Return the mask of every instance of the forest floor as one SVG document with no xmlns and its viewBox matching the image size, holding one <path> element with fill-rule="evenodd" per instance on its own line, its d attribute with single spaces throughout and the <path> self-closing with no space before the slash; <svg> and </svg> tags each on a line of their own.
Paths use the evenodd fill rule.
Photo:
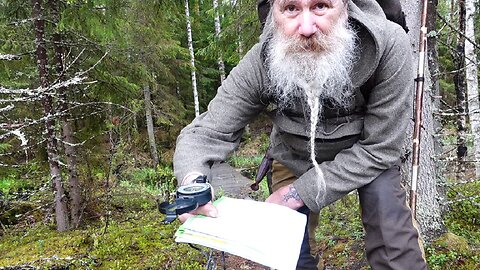
<svg viewBox="0 0 480 270">
<path fill-rule="evenodd" d="M 139 188 L 118 188 L 113 191 L 109 203 L 109 209 L 98 217 L 89 216 L 84 225 L 78 229 L 60 233 L 56 231 L 52 217 L 44 216 L 44 220 L 34 221 L 36 213 L 13 226 L 4 226 L 0 243 L 0 269 L 179 269 L 205 269 L 206 258 L 203 254 L 185 244 L 174 243 L 174 234 L 180 224 L 176 221 L 167 225 L 159 224 L 164 216 L 157 211 L 154 198 L 147 195 L 149 191 Z M 317 251 L 321 256 L 325 270 L 342 269 L 349 269 L 353 270 L 370 269 L 365 259 L 363 242 L 364 236 L 360 220 L 356 193 L 350 195 L 322 211 L 320 217 L 320 226 L 316 229 Z M 473 270 L 480 269 L 479 239 L 461 237 L 451 233 L 426 246 L 426 253 L 430 269 L 464 269 Z M 262 270 L 267 268 L 239 257 L 226 254 L 225 267 L 229 270 Z M 478 238 L 478 232 L 454 229 L 457 234 L 467 234 Z M 220 252 L 216 252 L 217 269 L 223 269 Z"/>
<path fill-rule="evenodd" d="M 164 200 L 173 187 L 173 178 L 171 170 L 167 167 L 155 170 L 138 169 L 117 179 L 109 185 L 94 185 L 85 209 L 83 225 L 74 230 L 59 233 L 55 229 L 51 190 L 41 186 L 31 195 L 25 196 L 10 194 L 4 191 L 0 198 L 0 270 L 7 269 L 172 269 L 185 270 L 205 269 L 206 258 L 202 253 L 184 244 L 174 243 L 174 234 L 180 225 L 178 221 L 166 225 L 161 223 L 164 217 L 157 209 L 157 200 Z M 320 222 L 315 234 L 317 244 L 315 249 L 320 256 L 326 270 L 339 269 L 361 270 L 370 269 L 365 257 L 363 241 L 364 234 L 360 219 L 357 194 L 353 192 L 320 212 Z M 480 224 L 478 204 L 465 203 L 454 205 L 444 219 L 450 232 L 425 245 L 426 257 L 430 269 L 446 269 L 473 270 L 480 269 Z M 244 139 L 238 151 L 227 162 L 251 180 L 267 146 L 268 137 L 264 133 L 269 128 L 261 123 L 250 126 L 252 131 Z M 225 261 L 226 270 L 259 270 L 268 268 L 226 253 Z M 263 180 L 260 190 L 247 195 L 253 199 L 262 200 L 268 196 L 268 190 Z M 219 252 L 215 252 L 217 269 L 223 269 L 222 259 Z M 159 178 L 163 183 L 158 186 Z"/>
</svg>

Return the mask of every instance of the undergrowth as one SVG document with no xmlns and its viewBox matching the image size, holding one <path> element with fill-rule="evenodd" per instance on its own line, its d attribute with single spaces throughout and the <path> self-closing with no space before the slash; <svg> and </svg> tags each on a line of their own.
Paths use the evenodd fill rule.
<svg viewBox="0 0 480 270">
<path fill-rule="evenodd" d="M 321 256 L 324 262 L 326 269 L 370 269 L 364 257 L 364 233 L 360 218 L 360 212 L 357 192 L 353 192 L 331 205 L 321 210 L 319 217 L 319 225 L 316 230 L 315 234 L 315 238 L 317 242 L 315 249 Z"/>
<path fill-rule="evenodd" d="M 0 242 L 0 269 L 54 269 L 202 269 L 206 260 L 200 252 L 184 244 L 174 243 L 174 234 L 180 223 L 160 224 L 164 217 L 157 209 L 157 200 L 161 201 L 169 198 L 176 185 L 172 169 L 167 166 L 155 169 L 139 169 L 126 173 L 111 187 L 97 187 L 84 215 L 84 225 L 77 229 L 64 232 L 56 232 L 54 220 L 50 207 L 44 209 L 40 220 L 31 220 L 29 212 L 21 215 L 16 224 L 3 226 Z M 50 191 L 42 194 L 36 193 L 35 201 L 42 202 L 52 200 Z"/>
<path fill-rule="evenodd" d="M 319 225 L 316 230 L 317 249 L 321 256 L 327 269 L 370 269 L 365 257 L 364 242 L 364 233 L 361 222 L 359 205 L 357 193 L 353 192 L 335 203 L 323 209 L 320 213 Z M 436 270 L 450 269 L 459 270 L 473 270 L 480 269 L 480 240 L 478 220 L 478 212 L 469 216 L 465 208 L 470 209 L 476 205 L 474 201 L 465 201 L 460 204 L 451 205 L 451 210 L 444 221 L 450 231 L 425 246 L 425 254 L 429 269 Z"/>
<path fill-rule="evenodd" d="M 88 187 L 91 193 L 84 217 L 85 223 L 78 229 L 60 233 L 55 230 L 51 191 L 43 184 L 34 186 L 31 180 L 41 173 L 34 168 L 25 169 L 30 178 L 23 180 L 13 174 L 2 174 L 0 178 L 0 200 L 5 210 L 0 211 L 0 237 L 0 269 L 14 266 L 35 269 L 204 269 L 206 260 L 202 253 L 184 244 L 174 243 L 174 234 L 179 225 L 179 221 L 166 225 L 161 223 L 164 216 L 157 211 L 156 202 L 171 199 L 177 183 L 171 167 L 163 166 L 153 169 L 125 165 L 105 187 L 101 185 L 106 173 L 92 169 L 92 186 Z M 315 233 L 317 244 L 314 248 L 320 254 L 326 269 L 370 269 L 365 257 L 363 228 L 361 223 L 358 196 L 355 191 L 320 211 L 319 224 Z M 480 269 L 480 222 L 479 213 L 480 198 L 472 200 L 465 200 L 452 203 L 444 220 L 449 232 L 425 247 L 426 257 L 430 270 L 447 269 L 470 270 Z M 268 137 L 247 135 L 244 139 L 241 147 L 229 159 L 230 164 L 245 169 L 241 172 L 252 179 L 268 146 Z M 449 200 L 460 194 L 472 196 L 480 193 L 480 184 L 476 182 L 449 191 Z M 256 200 L 265 200 L 269 194 L 266 180 L 260 184 L 260 190 L 249 194 Z M 14 202 L 18 207 L 20 214 L 11 211 Z M 36 190 L 24 198 L 21 193 Z"/>
</svg>

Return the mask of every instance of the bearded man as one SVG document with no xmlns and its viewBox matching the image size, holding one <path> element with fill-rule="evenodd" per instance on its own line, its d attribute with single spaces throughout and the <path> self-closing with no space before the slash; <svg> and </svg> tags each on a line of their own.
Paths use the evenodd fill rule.
<svg viewBox="0 0 480 270">
<path fill-rule="evenodd" d="M 244 127 L 262 111 L 267 110 L 273 121 L 269 154 L 274 160 L 272 167 L 272 194 L 267 198 L 267 202 L 283 205 L 306 214 L 315 213 L 354 190 L 358 190 L 364 227 L 367 258 L 373 269 L 427 269 L 418 240 L 418 233 L 413 224 L 410 211 L 405 203 L 405 192 L 400 183 L 399 164 L 407 126 L 411 113 L 413 69 L 411 51 L 407 36 L 401 27 L 387 20 L 378 3 L 373 0 L 271 0 L 271 9 L 260 40 L 230 73 L 209 105 L 208 110 L 183 129 L 178 138 L 174 161 L 174 171 L 183 186 L 201 175 L 209 175 L 211 165 L 217 161 L 223 161 L 238 146 Z M 318 258 L 311 256 L 307 229 L 296 269 L 317 269 Z M 210 203 L 179 218 L 183 221 L 192 215 L 199 214 L 216 217 L 216 208 Z"/>
</svg>

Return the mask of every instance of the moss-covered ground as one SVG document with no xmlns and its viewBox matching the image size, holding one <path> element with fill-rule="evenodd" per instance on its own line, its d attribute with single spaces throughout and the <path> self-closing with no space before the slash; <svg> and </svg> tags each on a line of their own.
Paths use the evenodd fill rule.
<svg viewBox="0 0 480 270">
<path fill-rule="evenodd" d="M 174 234 L 179 225 L 177 221 L 167 225 L 161 223 L 164 216 L 157 211 L 155 199 L 148 189 L 130 185 L 121 185 L 111 190 L 108 199 L 98 201 L 98 206 L 89 219 L 85 220 L 85 225 L 75 230 L 60 233 L 55 230 L 53 219 L 44 216 L 42 221 L 33 222 L 28 218 L 19 218 L 20 223 L 13 226 L 3 226 L 0 242 L 0 269 L 204 269 L 206 261 L 204 254 L 186 245 L 174 243 Z M 353 193 L 321 211 L 319 226 L 316 231 L 317 249 L 323 261 L 326 269 L 370 269 L 365 258 L 363 241 L 364 235 L 360 219 L 357 195 Z M 450 232 L 425 247 L 425 252 L 430 269 L 458 269 L 473 270 L 480 269 L 478 226 L 470 223 L 461 228 L 460 224 L 467 224 L 467 220 L 451 217 L 447 219 Z M 227 256 L 227 269 L 266 269 L 260 266 L 233 256 Z M 262 190 L 257 195 L 260 200 L 266 193 Z M 218 269 L 222 269 L 220 263 Z"/>
<path fill-rule="evenodd" d="M 18 181 L 11 181 L 12 177 L 0 178 L 0 269 L 201 269 L 205 269 L 206 259 L 203 253 L 186 245 L 174 243 L 174 234 L 179 225 L 178 221 L 167 225 L 161 223 L 164 217 L 156 208 L 156 200 L 167 198 L 176 185 L 170 167 L 156 169 L 129 169 L 104 187 L 102 180 L 105 174 L 93 173 L 94 182 L 88 188 L 89 195 L 83 218 L 84 222 L 78 229 L 58 233 L 55 229 L 51 190 Z M 364 234 L 360 219 L 357 194 L 353 193 L 321 211 L 319 225 L 316 231 L 317 244 L 315 249 L 321 256 L 325 269 L 344 269 L 361 270 L 370 269 L 364 254 Z M 480 199 L 452 204 L 444 220 L 449 232 L 425 246 L 426 257 L 430 270 L 445 269 L 474 270 L 480 269 Z M 244 140 L 241 147 L 229 161 L 233 165 L 242 169 L 249 178 L 253 176 L 267 145 L 268 137 L 260 134 L 249 134 Z M 226 269 L 258 270 L 266 268 L 227 254 Z M 250 195 L 257 200 L 264 200 L 269 194 L 264 180 L 259 191 Z M 479 182 L 464 187 L 462 194 L 480 194 Z M 20 190 L 35 190 L 34 195 L 22 196 Z M 223 269 L 217 252 L 218 269 Z"/>
<path fill-rule="evenodd" d="M 39 269 L 202 269 L 205 259 L 202 254 L 186 245 L 175 243 L 173 235 L 179 225 L 178 221 L 167 225 L 161 223 L 164 217 L 157 211 L 155 200 L 145 196 L 137 189 L 131 190 L 123 188 L 121 191 L 130 193 L 111 197 L 110 211 L 105 212 L 109 215 L 101 215 L 96 221 L 88 221 L 86 225 L 78 229 L 65 232 L 57 232 L 53 223 L 44 223 L 38 222 L 25 226 L 17 226 L 10 228 L 6 228 L 0 242 L 0 267 L 35 267 Z"/>
</svg>

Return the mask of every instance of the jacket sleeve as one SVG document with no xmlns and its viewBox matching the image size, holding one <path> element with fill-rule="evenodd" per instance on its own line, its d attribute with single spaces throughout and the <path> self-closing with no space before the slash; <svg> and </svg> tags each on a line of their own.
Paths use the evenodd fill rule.
<svg viewBox="0 0 480 270">
<path fill-rule="evenodd" d="M 177 139 L 176 148 L 173 159 L 174 171 L 179 183 L 190 172 L 197 172 L 210 176 L 210 166 L 217 161 L 224 161 L 227 157 L 238 145 L 244 128 L 252 118 L 260 113 L 265 107 L 261 100 L 261 93 L 264 77 L 264 70 L 260 55 L 261 46 L 257 43 L 231 72 L 218 89 L 215 98 L 208 104 L 208 110 L 199 116 L 190 124 L 183 129 Z"/>
<path fill-rule="evenodd" d="M 351 148 L 340 151 L 333 160 L 321 163 L 320 168 L 323 175 L 317 176 L 315 170 L 311 169 L 301 176 L 294 182 L 294 186 L 305 203 L 312 211 L 317 212 L 325 206 L 337 200 L 349 192 L 370 183 L 385 170 L 390 168 L 399 161 L 404 143 L 408 125 L 411 120 L 412 107 L 413 79 L 413 63 L 408 36 L 399 27 L 387 39 L 380 62 L 376 70 L 375 86 L 371 89 L 365 114 L 363 131 L 358 142 L 354 144 Z M 318 177 L 323 177 L 326 185 L 326 192 L 321 192 Z"/>
</svg>

